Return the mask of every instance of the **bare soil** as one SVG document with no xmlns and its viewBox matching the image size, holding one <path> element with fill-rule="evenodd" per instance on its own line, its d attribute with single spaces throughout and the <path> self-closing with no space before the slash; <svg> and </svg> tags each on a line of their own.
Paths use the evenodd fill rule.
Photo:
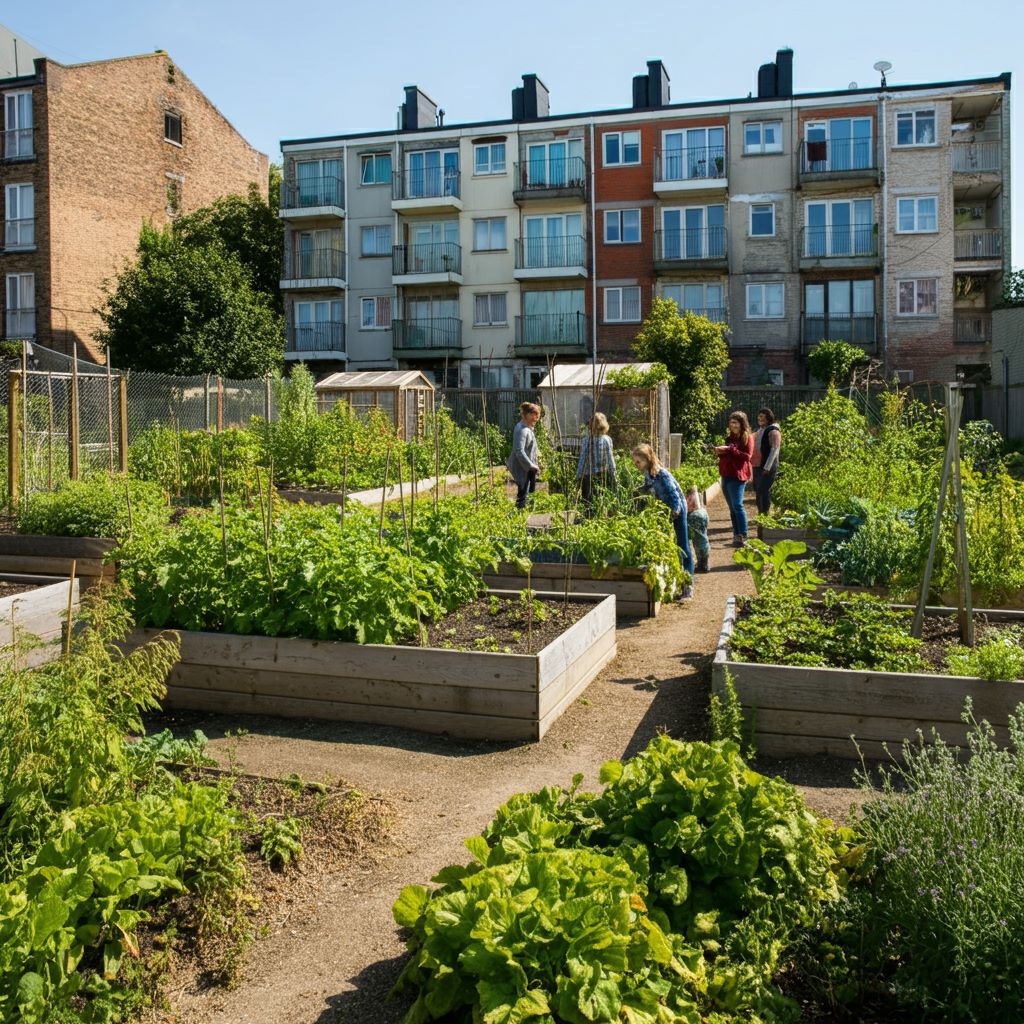
<svg viewBox="0 0 1024 1024">
<path fill-rule="evenodd" d="M 335 781 L 340 775 L 364 792 L 383 795 L 395 812 L 393 839 L 366 849 L 342 871 L 321 877 L 316 890 L 286 924 L 250 949 L 240 984 L 232 991 L 189 988 L 174 992 L 166 1021 L 213 1024 L 391 1024 L 401 1019 L 403 1005 L 385 1001 L 404 961 L 404 948 L 391 916 L 391 905 L 404 884 L 428 881 L 443 865 L 469 860 L 462 840 L 484 828 L 497 806 L 516 792 L 569 783 L 574 772 L 584 773 L 584 786 L 597 790 L 599 768 L 607 759 L 631 757 L 661 731 L 683 739 L 705 739 L 711 661 L 719 634 L 727 595 L 752 593 L 750 575 L 732 562 L 731 527 L 721 498 L 710 505 L 711 573 L 696 577 L 694 600 L 664 606 L 658 618 L 618 623 L 618 655 L 538 744 L 470 742 L 384 727 L 251 716 L 167 715 L 152 724 L 154 728 L 201 729 L 211 738 L 212 756 L 236 760 L 244 770 L 280 777 L 295 773 L 308 780 Z M 759 771 L 785 776 L 801 788 L 811 809 L 830 818 L 845 819 L 860 793 L 852 785 L 853 763 L 820 757 L 758 763 Z"/>
<path fill-rule="evenodd" d="M 4 598 L 13 596 L 17 594 L 33 590 L 37 588 L 38 584 L 17 583 L 3 580 L 0 580 L 0 598 Z"/>
</svg>

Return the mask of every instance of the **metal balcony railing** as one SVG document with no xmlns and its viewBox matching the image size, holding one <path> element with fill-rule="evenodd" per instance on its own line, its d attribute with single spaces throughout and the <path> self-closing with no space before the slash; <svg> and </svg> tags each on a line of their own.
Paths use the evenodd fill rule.
<svg viewBox="0 0 1024 1024">
<path fill-rule="evenodd" d="M 984 229 L 958 229 L 954 231 L 954 258 L 958 260 L 991 260 L 1001 258 L 1002 253 L 1001 236 L 1001 230 L 997 228 L 986 228 Z"/>
<path fill-rule="evenodd" d="M 321 249 L 303 250 L 286 249 L 285 256 L 283 278 L 291 280 L 320 279 L 343 279 L 345 272 L 345 258 L 343 250 L 334 248 L 319 248 Z"/>
<path fill-rule="evenodd" d="M 22 218 L 5 220 L 4 243 L 7 248 L 27 247 L 35 244 L 34 223 L 34 218 Z"/>
<path fill-rule="evenodd" d="M 4 160 L 28 159 L 34 156 L 34 127 L 21 128 L 5 130 L 1 133 L 3 137 L 2 154 Z"/>
<path fill-rule="evenodd" d="M 414 199 L 459 198 L 461 183 L 459 170 L 440 168 L 429 168 L 431 169 L 399 171 L 393 174 L 393 199 L 402 200 Z"/>
<path fill-rule="evenodd" d="M 951 156 L 951 165 L 953 173 L 999 172 L 1001 168 L 1001 143 L 997 141 L 984 141 L 986 142 L 953 143 L 950 148 Z"/>
<path fill-rule="evenodd" d="M 449 273 L 462 274 L 461 246 L 455 242 L 402 245 L 394 246 L 392 252 L 392 272 L 394 276 L 417 274 L 438 274 Z"/>
<path fill-rule="evenodd" d="M 528 193 L 559 189 L 572 189 L 585 190 L 587 179 L 587 167 L 583 157 L 572 157 L 531 159 L 514 165 L 514 191 Z"/>
<path fill-rule="evenodd" d="M 5 315 L 6 340 L 15 340 L 33 338 L 36 332 L 36 308 L 8 308 Z"/>
<path fill-rule="evenodd" d="M 726 147 L 722 146 L 702 146 L 662 151 L 655 151 L 655 182 L 665 183 L 701 179 L 722 179 L 727 177 Z"/>
<path fill-rule="evenodd" d="M 307 354 L 324 353 L 345 353 L 345 323 L 338 321 L 325 321 L 316 323 L 292 324 L 288 325 L 286 352 Z"/>
<path fill-rule="evenodd" d="M 703 316 L 714 322 L 725 323 L 727 318 L 727 312 L 725 307 L 680 307 L 680 314 L 688 313 L 694 315 Z"/>
<path fill-rule="evenodd" d="M 801 174 L 831 173 L 849 171 L 862 171 L 873 170 L 877 168 L 874 139 L 864 138 L 843 138 L 837 139 L 801 142 L 800 164 Z"/>
<path fill-rule="evenodd" d="M 446 317 L 436 318 L 396 319 L 392 321 L 394 336 L 393 348 L 397 350 L 407 350 L 438 351 L 462 348 L 462 322 L 460 318 Z"/>
<path fill-rule="evenodd" d="M 303 209 L 321 207 L 332 207 L 343 208 L 343 183 L 340 177 L 329 175 L 305 178 L 300 181 L 290 181 L 282 182 L 280 196 L 281 209 Z"/>
<path fill-rule="evenodd" d="M 727 233 L 724 225 L 707 228 L 695 228 L 673 229 L 655 231 L 655 261 L 723 260 L 726 256 Z"/>
<path fill-rule="evenodd" d="M 536 269 L 581 267 L 586 265 L 586 240 L 583 236 L 569 235 L 544 238 L 528 238 L 515 240 L 515 269 Z"/>
<path fill-rule="evenodd" d="M 539 348 L 561 346 L 585 347 L 588 342 L 588 318 L 583 312 L 573 313 L 537 314 L 516 317 L 515 328 L 515 345 L 527 348 Z"/>
<path fill-rule="evenodd" d="M 805 347 L 825 340 L 846 342 L 869 347 L 877 342 L 877 318 L 875 314 L 803 314 L 801 318 L 801 338 Z"/>
<path fill-rule="evenodd" d="M 801 252 L 804 257 L 813 258 L 871 257 L 878 255 L 878 232 L 876 224 L 854 225 L 834 225 L 805 226 L 802 230 L 802 239 Z"/>
<path fill-rule="evenodd" d="M 988 311 L 969 312 L 965 311 L 961 312 L 957 311 L 954 315 L 955 330 L 954 337 L 955 343 L 967 345 L 989 344 L 992 340 L 992 320 L 991 315 Z"/>
</svg>

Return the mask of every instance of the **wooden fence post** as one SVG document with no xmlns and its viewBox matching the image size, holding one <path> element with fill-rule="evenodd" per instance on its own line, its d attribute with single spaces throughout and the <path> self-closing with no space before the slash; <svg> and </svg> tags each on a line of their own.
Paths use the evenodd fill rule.
<svg viewBox="0 0 1024 1024">
<path fill-rule="evenodd" d="M 217 395 L 216 418 L 216 429 L 219 434 L 223 429 L 224 396 L 223 381 L 222 377 L 218 375 L 217 380 Z"/>
<path fill-rule="evenodd" d="M 268 425 L 271 421 L 272 409 L 272 383 L 271 376 L 268 374 L 265 379 L 264 410 L 264 418 Z"/>
<path fill-rule="evenodd" d="M 20 371 L 10 370 L 8 381 L 8 499 L 9 507 L 12 511 L 20 495 L 21 445 L 22 441 L 19 411 L 21 407 L 22 376 Z"/>
<path fill-rule="evenodd" d="M 210 407 L 210 375 L 207 373 L 204 388 L 204 427 L 208 432 L 211 426 Z"/>
<path fill-rule="evenodd" d="M 79 443 L 80 439 L 78 377 L 77 366 L 77 344 L 74 344 L 73 351 L 70 383 L 69 404 L 68 437 L 69 447 L 69 478 L 76 481 L 79 476 Z"/>
<path fill-rule="evenodd" d="M 118 377 L 119 409 L 118 432 L 119 469 L 122 474 L 126 474 L 128 470 L 128 456 L 129 448 L 128 425 L 127 382 L 127 377 L 123 371 Z"/>
</svg>

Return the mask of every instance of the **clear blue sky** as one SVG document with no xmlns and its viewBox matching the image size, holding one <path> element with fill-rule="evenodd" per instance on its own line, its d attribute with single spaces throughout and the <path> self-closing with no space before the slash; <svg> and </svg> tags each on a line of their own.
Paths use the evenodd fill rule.
<svg viewBox="0 0 1024 1024">
<path fill-rule="evenodd" d="M 878 77 L 872 66 L 880 57 L 892 62 L 891 85 L 1013 73 L 1014 264 L 1024 267 L 1024 173 L 1024 60 L 1024 2 L 997 0 L 975 4 L 938 0 L 926 4 L 872 0 L 846 5 L 792 1 L 700 5 L 674 0 L 616 3 L 605 0 L 434 0 L 297 0 L 39 0 L 27 5 L 5 5 L 0 21 L 56 60 L 69 63 L 164 49 L 252 143 L 276 159 L 281 139 L 391 127 L 405 84 L 418 84 L 445 109 L 447 123 L 509 116 L 511 90 L 523 72 L 537 72 L 551 90 L 552 113 L 630 105 L 632 76 L 644 70 L 647 58 L 663 58 L 671 76 L 673 101 L 737 97 L 756 90 L 756 69 L 784 45 L 794 48 L 794 85 L 797 92 L 872 85 Z"/>
</svg>

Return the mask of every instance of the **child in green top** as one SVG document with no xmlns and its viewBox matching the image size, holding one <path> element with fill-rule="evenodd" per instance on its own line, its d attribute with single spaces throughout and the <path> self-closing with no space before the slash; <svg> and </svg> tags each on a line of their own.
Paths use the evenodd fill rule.
<svg viewBox="0 0 1024 1024">
<path fill-rule="evenodd" d="M 696 573 L 709 573 L 710 542 L 708 535 L 708 515 L 696 487 L 690 487 L 686 493 L 687 521 L 689 535 L 694 547 L 696 556 Z"/>
</svg>

